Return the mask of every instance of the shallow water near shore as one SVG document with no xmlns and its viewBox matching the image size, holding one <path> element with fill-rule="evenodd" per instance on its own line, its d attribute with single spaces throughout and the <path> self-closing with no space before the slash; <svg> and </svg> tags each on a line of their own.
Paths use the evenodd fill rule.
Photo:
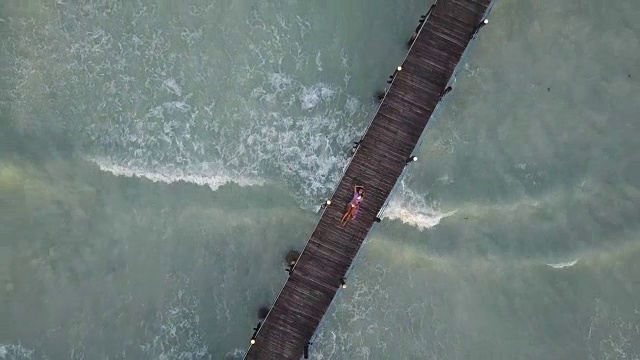
<svg viewBox="0 0 640 360">
<path fill-rule="evenodd" d="M 406 53 L 405 43 L 428 4 L 416 1 L 299 2 L 189 1 L 177 5 L 166 1 L 51 3 L 10 0 L 0 4 L 0 228 L 0 359 L 241 359 L 245 353 L 259 307 L 271 304 L 287 277 L 281 260 L 289 249 L 302 249 L 318 218 L 317 206 L 332 193 L 348 160 L 350 142 L 360 137 L 377 108 L 373 97 Z M 416 152 L 419 161 L 408 166 L 383 213 L 383 222 L 375 226 L 347 277 L 348 288 L 340 291 L 312 341 L 311 359 L 634 359 L 640 357 L 640 120 L 640 24 L 640 2 L 621 0 L 608 3 L 572 0 L 565 3 L 498 1 L 494 5 L 489 20 L 461 62 L 451 91 L 441 103 Z"/>
</svg>

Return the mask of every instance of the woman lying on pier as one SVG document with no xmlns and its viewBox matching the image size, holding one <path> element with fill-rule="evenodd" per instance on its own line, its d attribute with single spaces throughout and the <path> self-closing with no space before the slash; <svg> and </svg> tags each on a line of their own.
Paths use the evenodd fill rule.
<svg viewBox="0 0 640 360">
<path fill-rule="evenodd" d="M 364 187 L 357 184 L 354 188 L 354 194 L 352 199 L 348 205 L 346 210 L 343 216 L 342 215 L 341 223 L 344 228 L 348 221 L 355 218 L 359 209 L 360 204 L 363 200 L 364 192 Z"/>
</svg>

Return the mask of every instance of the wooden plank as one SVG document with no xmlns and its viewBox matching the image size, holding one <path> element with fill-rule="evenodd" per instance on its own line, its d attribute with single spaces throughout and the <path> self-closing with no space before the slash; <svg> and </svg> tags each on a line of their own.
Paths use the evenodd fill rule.
<svg viewBox="0 0 640 360">
<path fill-rule="evenodd" d="M 438 59 L 446 59 L 461 56 L 465 48 L 464 46 L 448 39 L 444 39 L 441 33 L 434 28 L 429 28 L 426 33 L 425 39 L 416 43 L 418 50 L 424 54 L 432 53 L 431 57 Z"/>
<path fill-rule="evenodd" d="M 446 85 L 448 79 L 440 72 L 430 71 L 426 71 L 420 66 L 415 66 L 415 69 L 421 70 L 420 73 L 410 72 L 414 68 L 411 63 L 405 62 L 409 71 L 405 72 L 400 76 L 398 76 L 397 80 L 409 80 L 409 81 L 422 89 L 424 93 L 422 98 L 427 98 L 431 97 L 425 92 L 433 91 L 437 93 Z"/>
<path fill-rule="evenodd" d="M 437 22 L 434 22 L 431 26 L 434 32 L 460 45 L 464 48 L 469 38 L 470 34 L 463 33 L 463 30 L 455 26 L 451 26 L 451 24 L 447 22 L 444 18 Z"/>
<path fill-rule="evenodd" d="M 447 14 L 442 14 L 438 16 L 437 22 L 432 23 L 433 28 L 439 31 L 445 31 L 458 36 L 464 42 L 468 41 L 474 27 L 469 27 L 463 23 L 460 22 L 457 18 L 448 16 Z"/>
<path fill-rule="evenodd" d="M 476 14 L 480 13 L 484 13 L 487 7 L 487 6 L 478 2 L 471 0 L 472 1 L 464 0 L 452 0 L 452 2 L 451 3 L 468 10 L 475 15 Z"/>
<path fill-rule="evenodd" d="M 467 39 L 473 32 L 473 30 L 477 24 L 475 22 L 470 26 L 459 19 L 449 14 L 440 14 L 438 21 L 438 26 L 446 26 L 447 28 L 457 32 L 464 36 L 467 36 Z"/>
</svg>

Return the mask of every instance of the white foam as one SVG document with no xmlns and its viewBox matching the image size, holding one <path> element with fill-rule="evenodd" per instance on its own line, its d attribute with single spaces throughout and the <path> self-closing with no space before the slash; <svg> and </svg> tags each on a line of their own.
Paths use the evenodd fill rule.
<svg viewBox="0 0 640 360">
<path fill-rule="evenodd" d="M 289 75 L 281 73 L 272 73 L 268 76 L 269 80 L 269 84 L 276 90 L 280 91 L 291 85 L 292 81 L 293 81 L 291 77 Z"/>
<path fill-rule="evenodd" d="M 110 34 L 120 34 L 118 17 L 95 28 L 95 19 L 104 19 L 99 7 L 87 6 L 82 26 L 71 29 L 62 36 L 56 36 L 59 23 L 45 23 L 37 36 L 20 38 L 18 48 L 30 49 L 27 53 L 9 52 L 17 82 L 15 96 L 18 128 L 28 131 L 47 131 L 50 125 L 34 118 L 29 100 L 38 100 L 42 93 L 26 91 L 42 69 L 48 69 L 61 81 L 43 85 L 43 93 L 56 92 L 59 104 L 77 104 L 66 109 L 54 109 L 61 128 L 79 151 L 102 170 L 118 176 L 139 177 L 166 183 L 182 181 L 209 186 L 214 189 L 229 182 L 245 185 L 261 185 L 266 180 L 285 185 L 304 208 L 314 205 L 332 193 L 346 163 L 351 139 L 359 137 L 373 110 L 346 94 L 343 86 L 299 76 L 326 66 L 328 61 L 340 63 L 346 80 L 349 76 L 348 58 L 343 47 L 338 58 L 331 58 L 316 49 L 307 51 L 301 38 L 312 29 L 310 23 L 299 17 L 293 20 L 283 17 L 268 23 L 256 11 L 246 30 L 256 34 L 248 48 L 253 57 L 243 61 L 232 63 L 194 49 L 209 45 L 200 29 L 176 27 L 163 31 L 155 27 L 121 37 Z M 154 16 L 141 8 L 132 21 L 143 24 Z M 28 23 L 13 22 L 12 33 L 27 33 L 30 28 Z M 295 62 L 295 69 L 281 64 L 290 54 Z M 188 86 L 202 89 L 198 96 L 190 97 Z M 80 93 L 91 101 L 78 104 L 74 101 Z M 146 75 L 142 77 L 134 70 L 141 66 L 146 68 Z M 190 48 L 175 53 L 176 46 L 183 47 L 185 41 Z M 52 40 L 45 43 L 38 41 L 43 37 Z"/>
<path fill-rule="evenodd" d="M 30 359 L 34 356 L 34 351 L 26 348 L 19 344 L 18 345 L 10 344 L 0 344 L 0 359 L 4 360 L 15 359 Z"/>
<path fill-rule="evenodd" d="M 199 305 L 198 299 L 194 296 L 187 296 L 183 290 L 177 292 L 176 298 L 169 301 L 168 306 L 160 313 L 154 322 L 153 340 L 149 341 L 145 344 L 140 345 L 141 349 L 154 359 L 210 359 L 211 357 L 208 351 L 208 347 L 205 340 L 206 334 L 202 332 L 200 325 L 200 319 L 196 310 Z"/>
<path fill-rule="evenodd" d="M 191 172 L 174 167 L 164 166 L 159 166 L 154 168 L 137 165 L 123 165 L 106 158 L 87 158 L 85 159 L 97 165 L 101 171 L 108 172 L 116 176 L 135 177 L 145 178 L 154 182 L 173 183 L 181 181 L 205 186 L 209 186 L 212 190 L 216 190 L 221 186 L 230 183 L 234 183 L 243 186 L 260 186 L 266 183 L 261 179 L 229 174 L 220 167 L 210 172 L 211 166 L 203 166 L 204 171 L 196 172 Z"/>
<path fill-rule="evenodd" d="M 154 117 L 160 119 L 164 119 L 164 115 L 163 113 L 164 111 L 162 106 L 158 106 L 153 108 L 148 111 L 147 116 L 152 117 Z"/>
<path fill-rule="evenodd" d="M 575 259 L 575 260 L 557 263 L 549 264 L 545 264 L 555 269 L 559 269 L 568 268 L 573 266 L 576 265 L 579 259 Z"/>
<path fill-rule="evenodd" d="M 334 189 L 348 160 L 348 153 L 344 147 L 362 131 L 344 118 L 367 114 L 368 110 L 355 98 L 344 93 L 338 88 L 322 83 L 306 86 L 292 76 L 284 73 L 271 73 L 263 79 L 264 83 L 255 88 L 242 107 L 231 110 L 220 108 L 218 112 L 206 107 L 198 116 L 200 106 L 183 101 L 170 101 L 151 105 L 144 116 L 139 118 L 126 114 L 115 118 L 107 127 L 90 127 L 92 153 L 86 159 L 98 165 L 100 169 L 118 176 L 140 177 L 158 182 L 171 183 L 181 181 L 210 186 L 213 190 L 229 182 L 245 186 L 263 185 L 267 181 L 286 183 L 303 208 L 313 208 Z M 300 94 L 308 94 L 304 107 L 309 107 L 303 114 L 299 114 Z M 276 106 L 263 103 L 268 96 Z M 224 119 L 237 119 L 230 125 Z M 216 117 L 201 116 L 207 113 Z"/>
<path fill-rule="evenodd" d="M 167 102 L 163 103 L 164 108 L 171 110 L 175 109 L 180 111 L 183 112 L 187 112 L 191 111 L 191 106 L 186 103 L 187 102 L 181 101 L 174 101 L 170 102 Z"/>
<path fill-rule="evenodd" d="M 319 89 L 322 99 L 326 101 L 330 100 L 335 96 L 336 92 L 333 88 L 325 85 L 319 84 L 321 85 L 317 85 Z M 347 101 L 347 107 L 348 105 L 348 99 Z"/>
<path fill-rule="evenodd" d="M 315 61 L 316 63 L 317 70 L 321 72 L 323 71 L 321 59 L 321 53 L 319 50 L 316 55 Z"/>
<path fill-rule="evenodd" d="M 268 181 L 285 185 L 303 208 L 312 208 L 332 193 L 348 160 L 348 148 L 352 139 L 359 137 L 371 115 L 372 107 L 347 94 L 341 85 L 301 79 L 298 74 L 313 66 L 315 54 L 321 66 L 330 59 L 320 52 L 306 52 L 300 46 L 298 53 L 288 40 L 285 45 L 278 42 L 287 31 L 265 25 L 266 37 L 249 45 L 255 59 L 231 65 L 190 51 L 173 53 L 175 35 L 187 37 L 194 47 L 205 45 L 191 30 L 175 29 L 174 33 L 146 31 L 117 40 L 105 36 L 111 32 L 97 31 L 87 38 L 85 29 L 79 32 L 72 31 L 64 37 L 73 41 L 72 46 L 56 43 L 41 49 L 31 38 L 25 38 L 22 45 L 33 52 L 25 62 L 17 61 L 15 69 L 21 84 L 17 89 L 26 89 L 32 75 L 49 66 L 53 57 L 57 58 L 56 76 L 66 81 L 50 85 L 60 98 L 57 103 L 72 103 L 81 90 L 94 105 L 78 104 L 70 109 L 59 109 L 60 126 L 86 159 L 105 171 L 117 176 L 138 177 L 165 183 L 184 181 L 217 188 L 231 182 L 245 186 L 261 185 Z M 25 100 L 15 106 L 26 115 L 17 117 L 21 128 L 31 131 L 47 130 L 47 125 L 29 119 L 28 100 L 38 95 L 18 91 L 17 95 Z M 281 69 L 282 55 L 291 49 L 296 60 L 296 70 L 265 73 L 265 69 Z M 141 78 L 131 71 L 139 66 L 149 66 L 148 75 Z M 191 84 L 204 90 L 198 97 L 191 97 L 187 87 Z M 341 55 L 345 79 L 350 75 L 344 50 Z M 113 95 L 94 85 L 107 81 L 105 89 L 117 90 Z M 237 69 L 230 75 L 219 76 L 226 69 Z M 99 19 L 100 13 L 97 9 L 92 15 Z M 299 22 L 305 32 L 309 25 Z M 234 96 L 243 91 L 247 96 Z M 26 58 L 15 54 L 16 59 Z"/>
<path fill-rule="evenodd" d="M 431 228 L 439 224 L 442 219 L 452 215 L 457 211 L 445 212 L 447 213 L 440 212 L 435 204 L 428 204 L 425 200 L 423 195 L 418 194 L 407 187 L 404 180 L 402 180 L 392 194 L 391 199 L 387 207 L 383 213 L 383 218 L 394 220 L 398 220 L 402 222 L 416 227 L 421 231 Z"/>
<path fill-rule="evenodd" d="M 356 112 L 360 110 L 360 102 L 356 99 L 352 97 L 348 97 L 345 107 L 346 110 L 349 116 L 353 116 Z"/>
<path fill-rule="evenodd" d="M 301 104 L 301 108 L 305 110 L 311 109 L 315 107 L 322 101 L 330 101 L 336 94 L 336 90 L 329 86 L 325 84 L 320 83 L 314 85 L 310 87 L 303 87 L 299 99 Z"/>
<path fill-rule="evenodd" d="M 307 110 L 312 108 L 316 106 L 320 101 L 320 93 L 313 88 L 304 88 L 300 96 L 301 108 Z"/>
<path fill-rule="evenodd" d="M 176 94 L 174 95 L 180 96 L 182 95 L 182 91 L 181 87 L 177 84 L 176 80 L 172 78 L 168 79 L 163 82 L 163 88 L 164 88 L 171 93 Z"/>
<path fill-rule="evenodd" d="M 238 348 L 235 349 L 227 353 L 226 356 L 227 359 L 241 359 L 244 357 L 246 350 Z"/>
</svg>

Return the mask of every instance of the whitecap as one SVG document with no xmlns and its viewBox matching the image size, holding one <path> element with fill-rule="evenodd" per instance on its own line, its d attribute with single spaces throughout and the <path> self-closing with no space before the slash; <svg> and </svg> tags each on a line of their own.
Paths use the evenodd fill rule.
<svg viewBox="0 0 640 360">
<path fill-rule="evenodd" d="M 157 106 L 148 111 L 147 116 L 150 117 L 161 119 L 164 119 L 164 114 L 163 107 L 161 106 Z"/>
<path fill-rule="evenodd" d="M 315 61 L 316 65 L 318 71 L 322 72 L 323 71 L 321 59 L 321 53 L 319 50 L 316 55 Z"/>
<path fill-rule="evenodd" d="M 575 260 L 563 262 L 555 263 L 550 263 L 546 264 L 546 265 L 555 269 L 559 269 L 568 268 L 573 266 L 576 265 L 579 259 L 575 259 Z"/>
<path fill-rule="evenodd" d="M 4 360 L 5 359 L 33 359 L 34 351 L 26 348 L 19 344 L 18 345 L 10 344 L 0 344 L 0 359 Z"/>
<path fill-rule="evenodd" d="M 231 359 L 241 359 L 243 358 L 245 354 L 245 351 L 246 350 L 237 348 L 232 351 L 228 352 L 227 351 L 226 358 Z"/>
<path fill-rule="evenodd" d="M 172 78 L 168 79 L 163 82 L 163 88 L 164 88 L 169 92 L 174 94 L 178 96 L 182 96 L 182 91 L 181 87 L 177 84 L 176 80 Z"/>
<path fill-rule="evenodd" d="M 312 108 L 316 106 L 320 101 L 320 96 L 319 92 L 317 88 L 311 87 L 313 88 L 304 88 L 300 96 L 301 108 L 307 110 Z"/>
<path fill-rule="evenodd" d="M 415 209 L 403 206 L 390 206 L 385 212 L 384 218 L 395 220 L 398 220 L 406 224 L 416 227 L 421 231 L 431 228 L 439 224 L 442 219 L 455 214 L 455 211 L 443 213 L 437 211 L 437 210 L 428 208 L 424 209 Z"/>
<path fill-rule="evenodd" d="M 333 88 L 330 87 L 325 85 L 320 84 L 316 86 L 319 88 L 319 89 L 322 99 L 326 101 L 331 99 L 335 96 L 336 92 Z M 345 106 L 349 106 L 348 102 L 348 98 L 347 100 L 347 105 Z"/>
<path fill-rule="evenodd" d="M 346 103 L 345 108 L 349 116 L 353 116 L 354 114 L 360 110 L 360 103 L 356 98 L 349 96 L 347 99 Z"/>
<path fill-rule="evenodd" d="M 221 186 L 230 183 L 234 183 L 241 186 L 261 186 L 265 184 L 264 180 L 254 177 L 238 174 L 233 174 L 220 166 L 212 166 L 209 164 L 201 164 L 200 169 L 192 169 L 192 171 L 181 169 L 171 166 L 147 166 L 135 164 L 130 164 L 124 165 L 107 158 L 87 158 L 85 159 L 97 165 L 101 171 L 108 172 L 116 176 L 133 177 L 145 178 L 154 182 L 170 183 L 184 182 L 207 186 L 216 191 Z"/>
<path fill-rule="evenodd" d="M 311 109 L 317 106 L 322 101 L 331 101 L 337 94 L 336 90 L 332 87 L 325 84 L 319 83 L 309 87 L 303 87 L 299 100 L 300 100 L 302 109 L 306 110 Z"/>
<path fill-rule="evenodd" d="M 388 205 L 384 210 L 382 217 L 393 220 L 398 220 L 406 224 L 417 227 L 421 231 L 431 228 L 439 224 L 442 219 L 453 215 L 457 211 L 442 212 L 438 210 L 436 204 L 429 204 L 425 201 L 424 196 L 413 191 L 406 186 L 403 179 L 398 188 L 394 190 Z"/>
<path fill-rule="evenodd" d="M 167 102 L 163 103 L 163 107 L 169 110 L 171 110 L 175 109 L 182 112 L 188 112 L 191 110 L 191 106 L 186 103 L 182 101 L 173 101 L 171 102 Z"/>
<path fill-rule="evenodd" d="M 275 89 L 279 91 L 283 90 L 288 87 L 292 83 L 292 79 L 289 75 L 281 73 L 272 73 L 268 76 L 269 80 L 269 84 Z"/>
</svg>

